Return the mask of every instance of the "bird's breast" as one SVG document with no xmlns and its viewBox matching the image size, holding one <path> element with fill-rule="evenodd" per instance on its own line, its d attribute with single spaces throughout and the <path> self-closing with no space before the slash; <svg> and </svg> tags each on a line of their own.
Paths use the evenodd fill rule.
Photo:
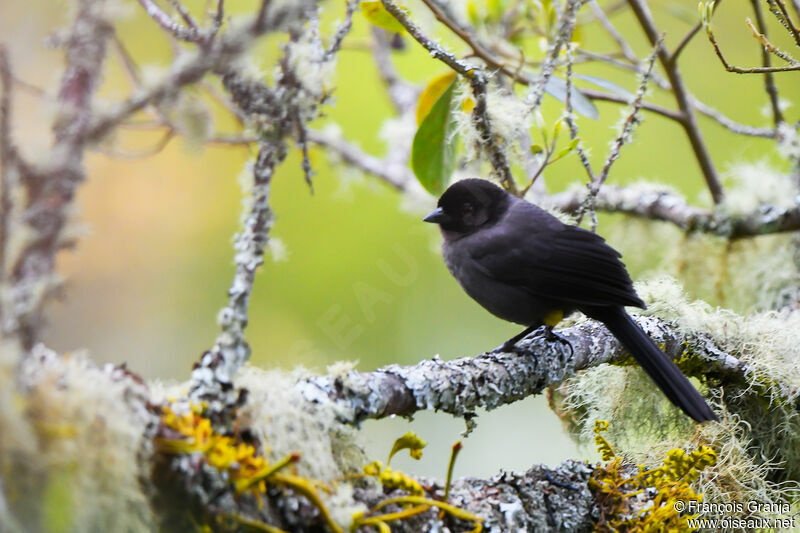
<svg viewBox="0 0 800 533">
<path fill-rule="evenodd" d="M 508 321 L 528 326 L 541 323 L 546 315 L 560 306 L 548 299 L 538 297 L 519 285 L 511 284 L 494 279 L 481 269 L 467 251 L 467 247 L 459 244 L 467 244 L 457 241 L 453 243 L 446 242 L 443 246 L 443 256 L 448 269 L 468 295 L 488 311 L 498 317 Z"/>
</svg>

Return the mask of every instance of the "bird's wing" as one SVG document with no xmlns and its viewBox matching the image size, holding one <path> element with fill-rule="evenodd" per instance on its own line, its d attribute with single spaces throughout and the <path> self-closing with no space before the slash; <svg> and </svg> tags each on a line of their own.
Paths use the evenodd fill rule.
<svg viewBox="0 0 800 533">
<path fill-rule="evenodd" d="M 580 228 L 563 224 L 548 213 L 530 204 L 516 207 L 501 224 L 487 232 L 474 242 L 470 254 L 479 269 L 495 280 L 521 287 L 533 295 L 581 306 L 603 306 L 613 305 L 646 307 L 634 291 L 631 279 L 620 259 L 621 255 L 607 244 L 602 237 Z"/>
</svg>

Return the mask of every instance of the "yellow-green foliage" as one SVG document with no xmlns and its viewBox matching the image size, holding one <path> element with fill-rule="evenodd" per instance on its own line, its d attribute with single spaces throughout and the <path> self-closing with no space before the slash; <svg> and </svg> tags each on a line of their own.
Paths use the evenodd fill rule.
<svg viewBox="0 0 800 533">
<path fill-rule="evenodd" d="M 606 464 L 597 468 L 589 482 L 590 489 L 594 492 L 600 511 L 600 517 L 596 525 L 596 531 L 663 532 L 679 532 L 688 530 L 688 515 L 681 515 L 676 509 L 676 502 L 699 501 L 703 496 L 695 491 L 691 485 L 707 467 L 715 465 L 717 460 L 715 451 L 707 446 L 701 446 L 688 454 L 681 448 L 669 450 L 661 466 L 650 468 L 640 465 L 638 474 L 630 475 L 624 467 L 622 458 L 617 456 L 609 443 L 600 433 L 607 431 L 609 425 L 607 421 L 597 421 L 594 430 L 597 448 Z"/>
</svg>

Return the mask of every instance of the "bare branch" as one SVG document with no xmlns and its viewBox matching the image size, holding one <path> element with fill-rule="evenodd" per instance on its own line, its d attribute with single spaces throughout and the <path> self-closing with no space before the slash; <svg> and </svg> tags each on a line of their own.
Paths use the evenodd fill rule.
<svg viewBox="0 0 800 533">
<path fill-rule="evenodd" d="M 399 76 L 392 62 L 390 46 L 384 30 L 373 26 L 371 46 L 372 55 L 381 78 L 388 91 L 389 96 L 398 114 L 402 115 L 413 110 L 416 106 L 419 89 Z"/>
<path fill-rule="evenodd" d="M 199 31 L 199 28 L 197 24 L 186 7 L 178 0 L 170 0 L 170 3 L 178 13 L 190 29 L 194 31 Z"/>
<path fill-rule="evenodd" d="M 633 64 L 638 64 L 639 58 L 630 46 L 627 41 L 611 22 L 596 0 L 590 0 L 589 4 L 595 17 L 600 23 L 609 35 L 617 44 L 621 52 L 626 59 Z"/>
<path fill-rule="evenodd" d="M 97 142 L 128 117 L 146 107 L 157 103 L 170 97 L 183 87 L 200 81 L 207 72 L 229 69 L 231 61 L 245 50 L 253 41 L 271 28 L 278 26 L 279 21 L 291 16 L 299 16 L 305 12 L 305 6 L 301 3 L 291 3 L 272 15 L 273 20 L 269 20 L 266 13 L 260 13 L 245 27 L 231 35 L 227 35 L 204 48 L 195 51 L 188 59 L 173 67 L 172 71 L 147 89 L 139 91 L 109 112 L 94 117 L 85 134 L 85 140 L 89 142 Z"/>
<path fill-rule="evenodd" d="M 626 98 L 618 95 L 606 93 L 592 89 L 580 88 L 581 92 L 590 99 L 595 100 L 611 102 L 626 105 L 630 103 Z M 675 111 L 653 104 L 646 102 L 642 102 L 641 108 L 678 122 L 683 121 L 683 115 L 679 112 Z"/>
<path fill-rule="evenodd" d="M 769 99 L 774 121 L 776 127 L 784 120 L 780 105 L 778 93 L 774 80 L 773 74 L 770 72 L 765 74 L 764 81 L 767 94 Z M 764 36 L 765 41 L 767 37 L 767 28 L 763 16 L 759 0 L 751 0 L 751 5 L 756 18 L 757 28 L 752 28 L 754 32 Z M 768 69 L 771 65 L 771 61 L 769 51 L 765 48 L 761 48 L 762 60 L 762 65 Z"/>
<path fill-rule="evenodd" d="M 572 60 L 573 56 L 571 47 L 566 48 L 567 63 L 565 105 L 564 119 L 569 127 L 570 137 L 573 140 L 578 139 L 575 149 L 583 166 L 587 173 L 590 182 L 594 182 L 596 178 L 590 163 L 587 153 L 579 136 L 577 124 L 573 111 L 571 97 L 573 66 Z"/>
<path fill-rule="evenodd" d="M 304 178 L 309 189 L 312 195 L 314 193 L 313 176 L 313 170 L 311 166 L 308 148 L 307 130 L 298 113 L 294 113 L 294 120 L 297 131 L 297 142 L 301 149 L 302 153 L 302 161 L 301 165 L 304 173 Z"/>
<path fill-rule="evenodd" d="M 730 64 L 725 58 L 721 50 L 709 23 L 706 27 L 706 34 L 717 56 L 725 69 L 729 72 L 744 74 L 761 74 L 777 72 L 783 72 L 800 70 L 800 64 L 795 60 L 783 52 L 777 55 L 791 64 L 787 66 L 777 67 L 770 66 L 766 67 L 740 67 Z M 756 38 L 760 37 L 756 29 Z M 773 45 L 771 50 L 777 50 Z"/>
<path fill-rule="evenodd" d="M 569 45 L 575 26 L 575 19 L 577 11 L 582 5 L 584 0 L 568 0 L 563 15 L 560 19 L 556 35 L 548 50 L 545 60 L 542 65 L 540 74 L 536 81 L 531 87 L 525 98 L 526 103 L 532 111 L 537 109 L 540 105 L 549 79 L 555 70 L 556 62 L 563 47 Z"/>
<path fill-rule="evenodd" d="M 396 190 L 405 190 L 415 179 L 405 163 L 391 164 L 387 161 L 367 154 L 354 145 L 321 131 L 313 130 L 307 130 L 307 137 L 309 141 L 331 150 L 346 162 L 362 171 L 377 177 Z"/>
<path fill-rule="evenodd" d="M 754 36 L 763 46 L 764 51 L 771 53 L 783 60 L 793 65 L 797 65 L 798 63 L 794 58 L 787 53 L 782 51 L 779 49 L 767 39 L 766 34 L 761 32 L 755 27 L 750 19 L 746 17 L 745 21 L 746 25 L 750 28 Z"/>
<path fill-rule="evenodd" d="M 712 108 L 690 95 L 690 101 L 697 112 L 713 120 L 733 133 L 742 135 L 772 139 L 776 138 L 777 130 L 773 128 L 764 128 L 751 126 L 738 123 L 732 120 L 717 110 Z"/>
<path fill-rule="evenodd" d="M 715 203 L 720 203 L 724 197 L 724 192 L 711 157 L 705 144 L 694 114 L 689 93 L 683 82 L 681 75 L 676 64 L 670 61 L 670 53 L 662 46 L 658 48 L 659 61 L 666 72 L 679 108 L 683 116 L 681 123 L 691 144 L 697 160 L 700 166 L 708 188 Z M 627 0 L 646 35 L 651 45 L 655 46 L 660 37 L 654 21 L 645 0 Z"/>
<path fill-rule="evenodd" d="M 794 22 L 783 0 L 767 0 L 767 3 L 770 10 L 776 17 L 781 24 L 788 30 L 798 46 L 800 46 L 800 29 Z"/>
</svg>

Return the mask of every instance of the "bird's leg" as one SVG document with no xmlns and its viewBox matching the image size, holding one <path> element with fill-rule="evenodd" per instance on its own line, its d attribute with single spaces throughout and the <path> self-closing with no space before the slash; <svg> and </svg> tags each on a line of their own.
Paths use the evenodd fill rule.
<svg viewBox="0 0 800 533">
<path fill-rule="evenodd" d="M 520 354 L 522 350 L 516 346 L 517 342 L 528 335 L 535 330 L 539 328 L 542 324 L 536 324 L 525 329 L 525 330 L 504 342 L 504 343 L 491 351 L 491 353 L 513 353 Z"/>
</svg>

